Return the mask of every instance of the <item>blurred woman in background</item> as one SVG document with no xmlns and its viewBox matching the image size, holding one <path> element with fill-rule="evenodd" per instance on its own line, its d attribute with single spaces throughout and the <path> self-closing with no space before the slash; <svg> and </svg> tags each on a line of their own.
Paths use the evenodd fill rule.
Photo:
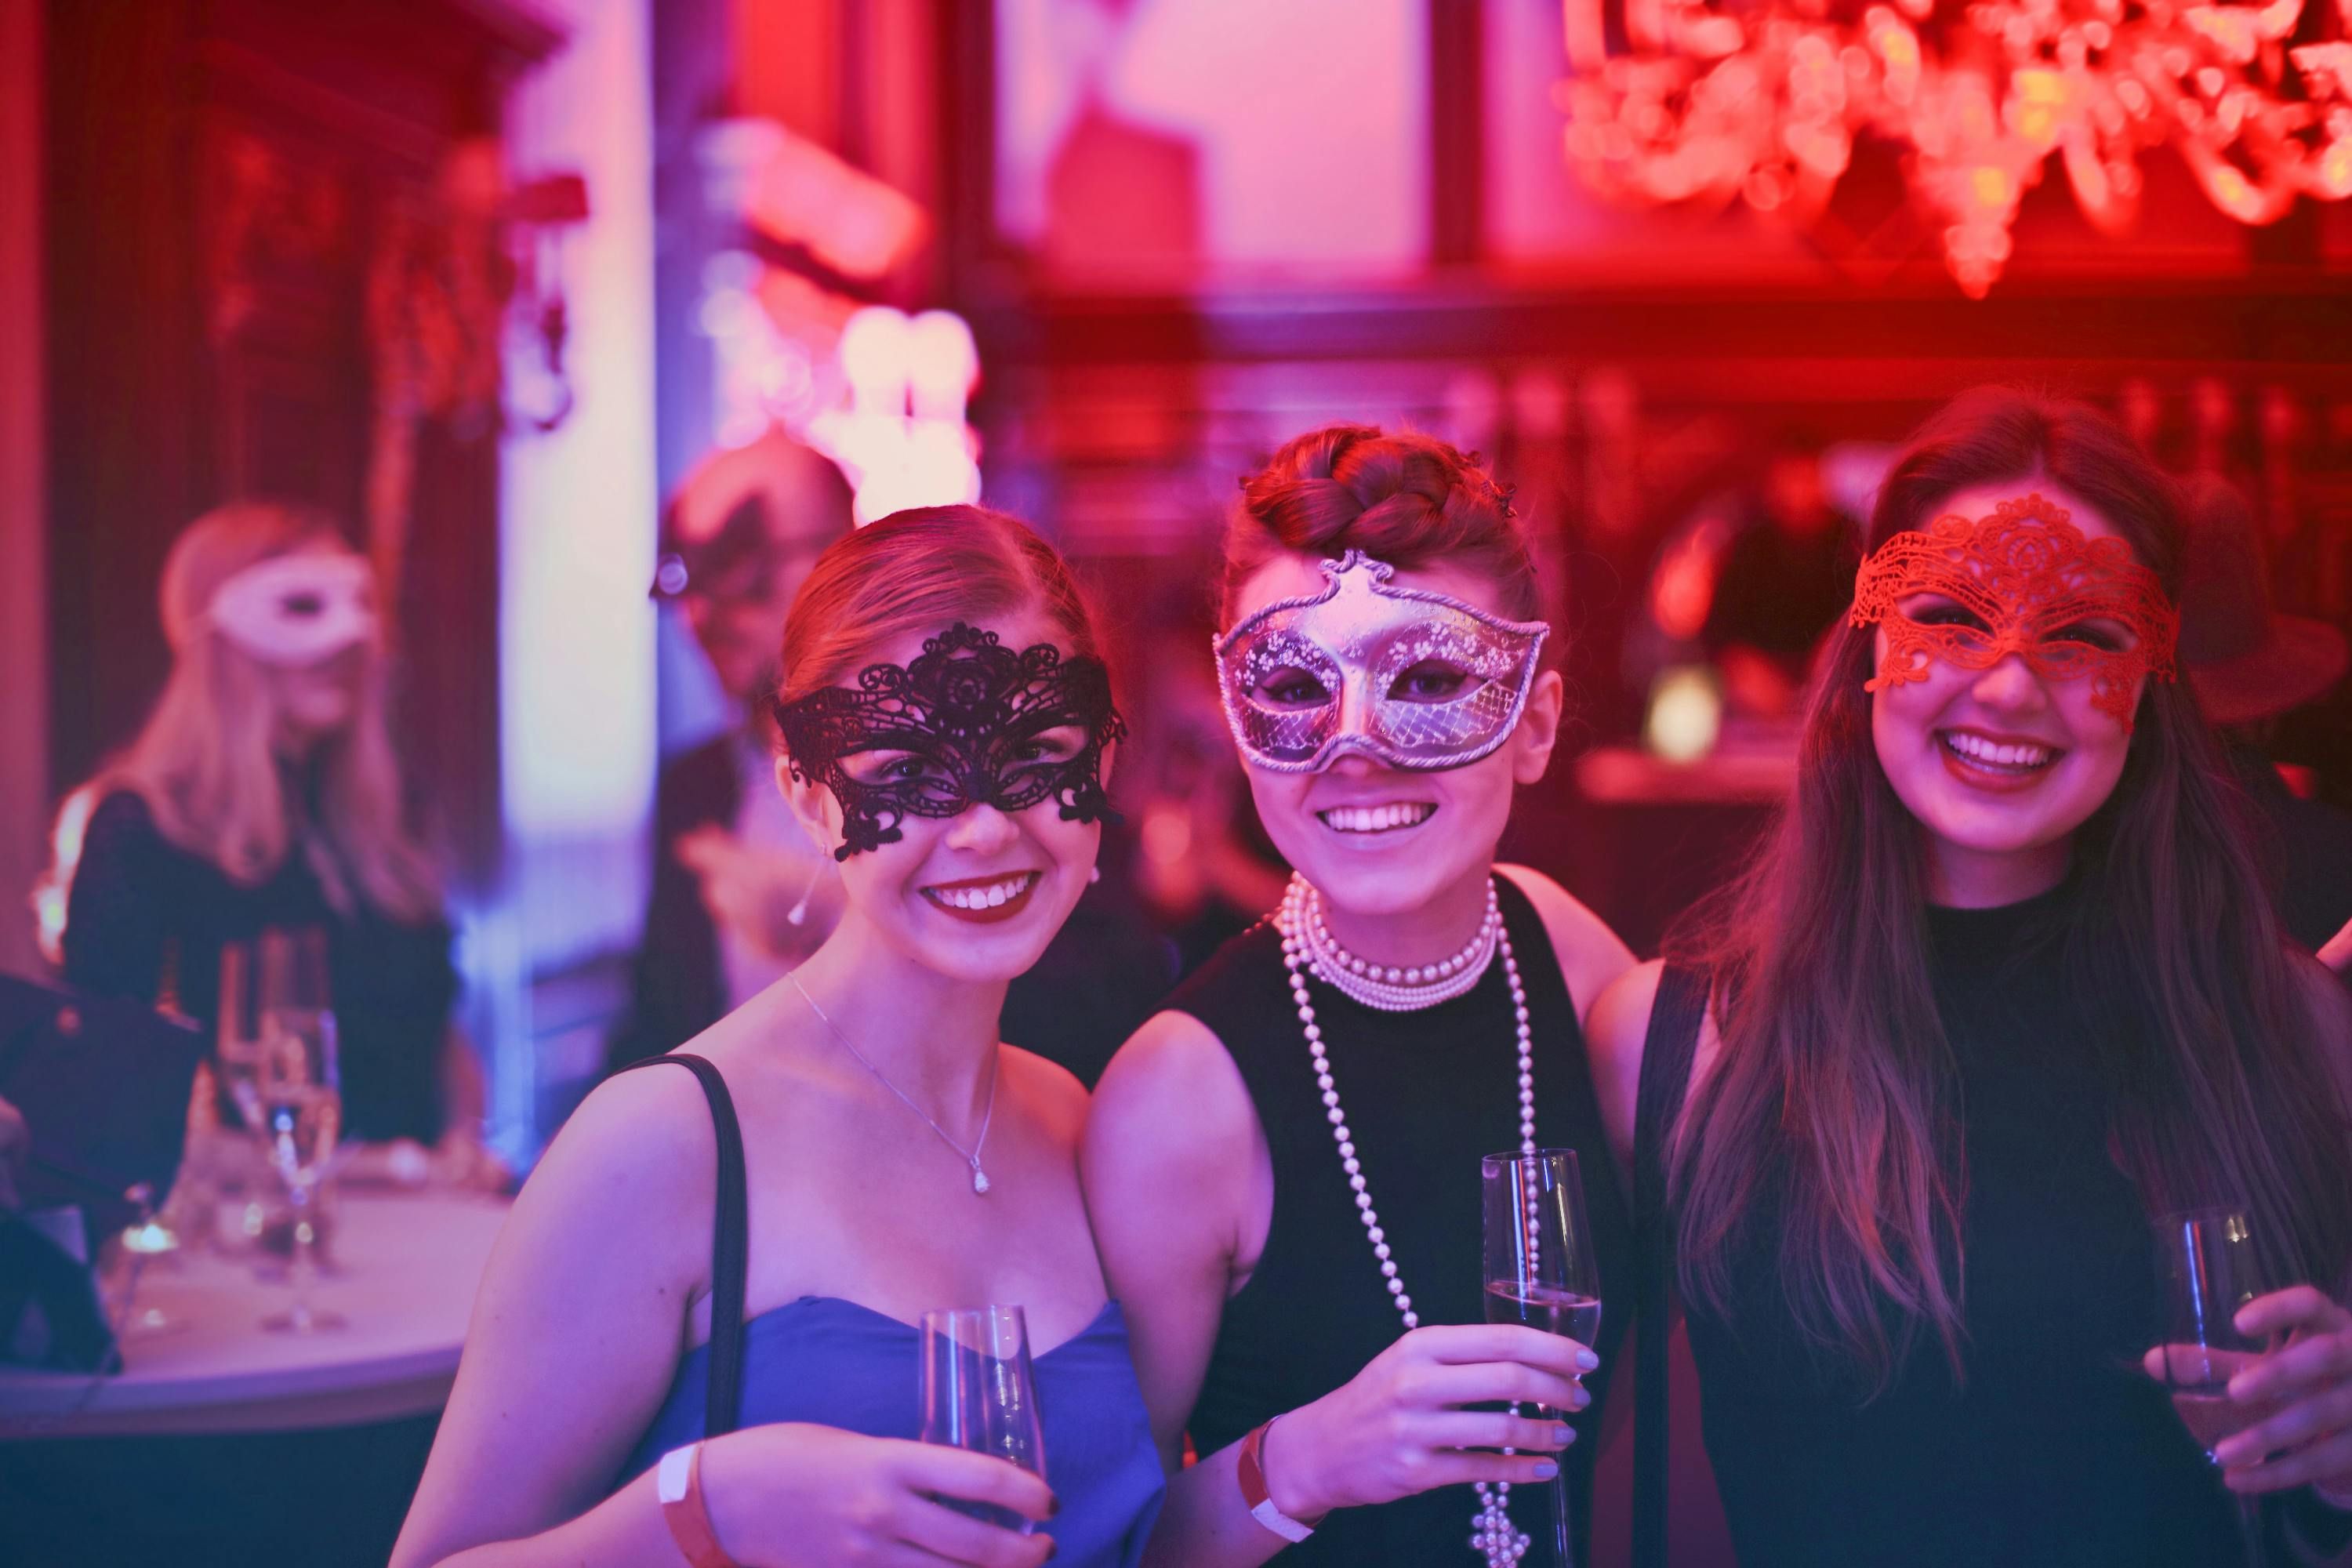
<svg viewBox="0 0 2352 1568">
<path fill-rule="evenodd" d="M 1541 659 L 1547 631 L 1531 554 L 1506 497 L 1475 461 L 1432 437 L 1339 425 L 1295 438 L 1250 480 L 1228 535 L 1218 657 L 1223 702 L 1265 828 L 1296 871 L 1278 910 L 1223 947 L 1121 1050 L 1098 1088 L 1084 1155 L 1088 1203 L 1114 1290 L 1127 1304 L 1155 1436 L 1173 1473 L 1189 1434 L 1202 1458 L 1170 1492 L 1169 1517 L 1218 1548 L 1163 1558 L 1188 1565 L 1285 1562 L 1421 1563 L 1554 1562 L 1546 1494 L 1508 1491 L 1554 1476 L 1571 1428 L 1555 1416 L 1496 1411 L 1496 1400 L 1573 1413 L 1590 1403 L 1577 1380 L 1622 1331 L 1622 1313 L 1604 1320 L 1600 1352 L 1517 1324 L 1485 1324 L 1480 1159 L 1533 1146 L 1580 1148 L 1601 1275 L 1615 1279 L 1630 1258 L 1628 1218 L 1609 1164 L 1580 1033 L 1580 1016 L 1633 956 L 1601 921 L 1541 873 L 1494 863 L 1517 788 L 1544 775 L 1561 719 L 1562 679 Z M 1574 1449 L 1570 1480 L 1580 1498 L 1591 1475 L 1590 1443 Z"/>
<path fill-rule="evenodd" d="M 1928 421 L 1881 486 L 1853 606 L 1815 668 L 1793 800 L 1755 866 L 1673 964 L 1633 970 L 1595 1009 L 1591 1034 L 1612 1141 L 1669 1205 L 1657 1245 L 1674 1247 L 1704 1399 L 1706 1440 L 1742 1563 L 2210 1565 L 2240 1558 L 2230 1496 L 2292 1495 L 2305 1535 L 2342 1542 L 2352 1498 L 2352 1005 L 2310 958 L 2290 952 L 2240 827 L 2242 806 L 2190 690 L 2172 679 L 2183 541 L 2171 486 L 2119 429 L 2085 406 L 1994 390 L 1966 396 Z M 2236 1309 L 2236 1330 L 2277 1349 L 2232 1380 L 2219 1479 L 2142 1363 L 2163 1326 L 2153 1215 L 2216 1205 L 2245 1215 L 2271 1289 Z"/>
<path fill-rule="evenodd" d="M 175 665 L 162 698 L 135 741 L 67 800 L 47 895 L 63 910 L 60 956 L 65 977 L 77 987 L 174 1006 L 210 1031 L 217 1020 L 223 946 L 256 942 L 266 931 L 324 932 L 331 1002 L 338 1019 L 345 1136 L 436 1146 L 444 1176 L 498 1183 L 505 1174 L 479 1149 L 480 1082 L 471 1051 L 448 1025 L 457 984 L 435 867 L 411 832 L 385 718 L 386 659 L 371 567 L 326 514 L 292 505 L 250 500 L 220 507 L 188 526 L 166 560 L 159 598 Z"/>
</svg>

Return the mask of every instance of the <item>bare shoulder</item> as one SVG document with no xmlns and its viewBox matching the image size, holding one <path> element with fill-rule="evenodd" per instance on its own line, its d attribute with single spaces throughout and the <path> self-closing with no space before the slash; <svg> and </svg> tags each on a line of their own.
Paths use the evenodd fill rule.
<svg viewBox="0 0 2352 1568">
<path fill-rule="evenodd" d="M 1649 1025 L 1664 965 L 1654 960 L 1627 967 L 1602 993 L 1592 1007 L 1586 1026 L 1586 1039 L 1594 1087 L 1608 1135 L 1621 1160 L 1630 1161 L 1634 1131 L 1642 1063 Z"/>
<path fill-rule="evenodd" d="M 1610 984 L 1634 964 L 1634 954 L 1607 923 L 1549 876 L 1528 867 L 1503 863 L 1496 868 L 1528 898 L 1541 918 L 1582 1022 L 1588 1020 L 1598 997 Z"/>
<path fill-rule="evenodd" d="M 1237 1191 L 1262 1135 L 1246 1087 L 1223 1042 L 1204 1023 L 1189 1014 L 1170 1009 L 1149 1018 L 1116 1054 L 1092 1096 L 1081 1155 L 1082 1173 L 1090 1194 L 1142 1184 L 1171 1184 L 1169 1191 L 1193 1190 L 1207 1194 Z"/>
<path fill-rule="evenodd" d="M 1080 1079 L 1065 1067 L 1025 1048 L 1004 1043 L 1000 1046 L 1000 1063 L 1011 1084 L 1018 1089 L 1024 1104 L 1064 1142 L 1075 1147 L 1087 1119 L 1091 1097 Z"/>
<path fill-rule="evenodd" d="M 656 1266 L 672 1250 L 701 1270 L 717 1174 L 716 1140 L 708 1103 L 695 1077 L 688 1071 L 643 1068 L 615 1076 L 591 1092 L 560 1130 L 517 1199 L 515 1226 L 562 1229 L 577 1221 L 590 1221 L 609 1252 L 625 1250 Z M 699 1226 L 680 1223 L 688 1214 L 707 1216 Z M 693 1237 L 692 1245 L 671 1248 L 669 1239 Z"/>
<path fill-rule="evenodd" d="M 1124 1134 L 1147 1131 L 1139 1122 L 1168 1128 L 1173 1142 L 1243 1131 L 1253 1114 L 1246 1087 L 1223 1042 L 1203 1022 L 1188 1013 L 1166 1009 L 1148 1019 L 1114 1056 L 1094 1094 L 1089 1122 L 1107 1125 Z"/>
</svg>

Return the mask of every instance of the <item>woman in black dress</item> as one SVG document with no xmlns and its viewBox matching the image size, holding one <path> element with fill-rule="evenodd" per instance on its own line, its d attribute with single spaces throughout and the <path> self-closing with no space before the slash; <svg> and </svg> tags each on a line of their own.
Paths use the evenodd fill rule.
<svg viewBox="0 0 2352 1568">
<path fill-rule="evenodd" d="M 224 944 L 254 942 L 267 930 L 322 932 L 339 1035 L 346 1135 L 435 1146 L 446 1178 L 500 1184 L 506 1173 L 479 1149 L 479 1074 L 447 1017 L 457 987 L 437 879 L 428 857 L 409 834 L 384 717 L 384 661 L 371 569 L 328 517 L 296 507 L 253 501 L 228 504 L 193 522 L 176 542 L 164 568 L 160 607 L 176 663 L 162 698 L 133 743 L 67 800 L 48 895 L 62 921 L 60 962 L 67 980 L 89 991 L 164 1003 L 213 1028 Z"/>
<path fill-rule="evenodd" d="M 2087 407 L 1989 390 L 1943 410 L 1896 460 L 1880 492 L 1852 611 L 1815 668 L 1795 795 L 1775 836 L 1683 962 L 1632 971 L 1595 1009 L 1591 1032 L 1603 1102 L 1621 1156 L 1661 1149 L 1681 1289 L 1702 1385 L 1707 1446 L 1743 1564 L 2213 1564 L 2241 1558 L 2230 1493 L 2287 1498 L 2273 1527 L 2325 1540 L 2352 1503 L 2352 1318 L 2339 1305 L 2352 1248 L 2352 1006 L 2315 964 L 2288 951 L 2238 830 L 2221 760 L 2187 688 L 2171 679 L 2180 534 L 2168 484 L 2123 433 Z M 2221 1448 L 2218 1479 L 2143 1365 L 2161 1322 L 2152 1216 L 2218 1203 L 2247 1213 L 2275 1291 L 2242 1308 L 2239 1328 L 2287 1344 L 2231 1392 L 2285 1408 Z"/>
<path fill-rule="evenodd" d="M 1169 1510 L 1212 1512 L 1217 1548 L 1191 1565 L 1257 1563 L 1296 1541 L 1285 1561 L 1349 1563 L 1551 1563 L 1549 1503 L 1536 1482 L 1564 1462 L 1580 1494 L 1589 1487 L 1591 1443 L 1569 1449 L 1566 1426 L 1498 1411 L 1501 1399 L 1580 1411 L 1589 1401 L 1573 1379 L 1604 1362 L 1622 1322 L 1606 1320 L 1601 1353 L 1515 1325 L 1484 1327 L 1479 1158 L 1532 1145 L 1580 1147 L 1604 1281 L 1622 1277 L 1629 1232 L 1587 1071 L 1580 1016 L 1632 956 L 1601 921 L 1541 874 L 1493 864 L 1517 785 L 1539 779 L 1549 761 L 1563 699 L 1560 676 L 1544 668 L 1537 584 L 1524 536 L 1489 475 L 1441 441 L 1338 426 L 1294 439 L 1246 486 L 1230 533 L 1218 658 L 1223 694 L 1262 820 L 1297 873 L 1278 911 L 1223 947 L 1120 1051 L 1098 1088 L 1082 1159 L 1090 1210 L 1114 1290 L 1126 1303 L 1154 1434 L 1173 1468 L 1189 1435 L 1214 1484 L 1171 1493 Z"/>
</svg>

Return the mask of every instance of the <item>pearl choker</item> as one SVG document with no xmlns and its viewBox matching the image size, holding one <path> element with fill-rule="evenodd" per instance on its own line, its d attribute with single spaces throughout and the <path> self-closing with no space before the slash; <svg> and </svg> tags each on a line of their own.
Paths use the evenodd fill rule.
<svg viewBox="0 0 2352 1568">
<path fill-rule="evenodd" d="M 1477 984 L 1496 953 L 1502 923 L 1495 887 L 1488 883 L 1485 910 L 1478 930 L 1458 952 L 1427 966 L 1382 966 L 1352 954 L 1329 932 L 1323 917 L 1321 894 L 1312 885 L 1295 873 L 1285 900 L 1297 897 L 1300 911 L 1307 966 L 1313 974 L 1363 1005 L 1384 1011 L 1409 1011 L 1435 1005 L 1466 994 Z"/>
<path fill-rule="evenodd" d="M 1318 891 L 1296 875 L 1274 920 L 1282 938 L 1283 961 L 1328 1121 L 1360 1215 L 1388 1289 L 1408 1331 L 1421 1324 L 1370 1198 L 1352 1132 L 1340 1103 L 1331 1066 L 1307 984 L 1309 972 L 1353 997 L 1358 994 L 1339 973 L 1360 985 L 1368 981 L 1346 966 L 1328 975 L 1318 961 L 1314 940 L 1321 926 Z M 1454 975 L 1439 974 L 1437 985 L 1453 987 L 1448 995 L 1461 994 L 1475 985 L 1494 953 L 1499 951 L 1514 1011 L 1517 1037 L 1517 1076 L 1521 1153 L 1532 1156 L 1537 1149 L 1532 1068 L 1532 1037 L 1526 995 L 1507 931 L 1502 925 L 1495 886 L 1490 879 L 1482 931 L 1463 952 L 1472 955 L 1472 968 L 1457 961 Z M 1531 1537 L 1516 1528 L 1507 1510 L 1511 1483 L 1475 1483 L 1479 1506 L 1468 1541 L 1492 1568 L 1513 1568 L 1531 1547 Z M 1442 1001 L 1425 982 L 1415 997 L 1386 1010 L 1403 1010 Z M 1383 969 L 1380 984 L 1386 989 L 1390 972 Z M 1330 950 L 1345 958 L 1335 942 Z"/>
</svg>

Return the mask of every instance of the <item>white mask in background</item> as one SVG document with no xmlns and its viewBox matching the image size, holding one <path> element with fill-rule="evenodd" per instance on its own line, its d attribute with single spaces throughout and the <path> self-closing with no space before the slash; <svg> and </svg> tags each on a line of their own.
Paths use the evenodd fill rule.
<svg viewBox="0 0 2352 1568">
<path fill-rule="evenodd" d="M 232 576 L 216 590 L 207 611 L 208 618 L 230 642 L 253 658 L 281 668 L 313 664 L 352 647 L 373 640 L 378 630 L 373 569 L 363 559 L 341 552 L 305 552 L 267 559 Z"/>
</svg>

